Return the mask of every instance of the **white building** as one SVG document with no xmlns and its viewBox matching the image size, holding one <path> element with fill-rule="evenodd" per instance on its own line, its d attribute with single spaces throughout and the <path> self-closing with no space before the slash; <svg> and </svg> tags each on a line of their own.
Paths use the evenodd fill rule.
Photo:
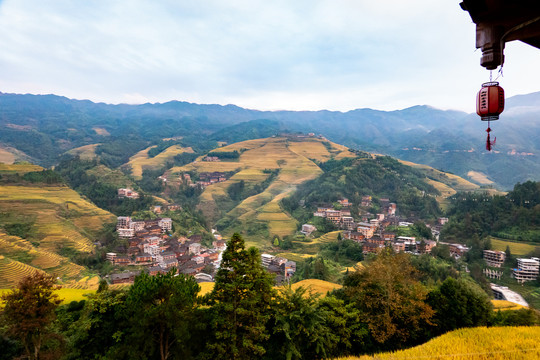
<svg viewBox="0 0 540 360">
<path fill-rule="evenodd" d="M 262 264 L 263 267 L 268 268 L 268 267 L 272 262 L 274 260 L 275 256 L 268 254 L 261 254 L 261 258 Z"/>
<path fill-rule="evenodd" d="M 517 268 L 513 270 L 513 274 L 515 279 L 519 282 L 532 281 L 538 278 L 540 270 L 540 259 L 538 258 L 524 259 L 526 258 L 518 258 L 517 260 L 518 264 Z"/>
</svg>

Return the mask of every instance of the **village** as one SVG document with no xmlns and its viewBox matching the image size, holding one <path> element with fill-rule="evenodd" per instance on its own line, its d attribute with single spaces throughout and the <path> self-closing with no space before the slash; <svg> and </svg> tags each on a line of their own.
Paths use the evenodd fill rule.
<svg viewBox="0 0 540 360">
<path fill-rule="evenodd" d="M 109 280 L 113 284 L 132 283 L 137 275 L 144 271 L 153 276 L 166 273 L 174 268 L 179 273 L 194 276 L 198 282 L 213 282 L 213 277 L 221 262 L 221 254 L 226 248 L 226 241 L 213 229 L 213 240 L 210 247 L 203 246 L 203 236 L 198 234 L 176 237 L 172 235 L 173 229 L 173 223 L 171 218 L 159 218 L 148 220 L 137 220 L 131 217 L 117 216 L 116 231 L 118 238 L 127 240 L 126 247 L 117 252 L 110 252 L 106 254 L 106 259 L 115 266 L 123 268 L 130 267 L 135 269 L 111 274 Z M 290 281 L 296 270 L 296 263 L 285 258 L 262 253 L 261 261 L 264 268 L 269 272 L 276 275 L 275 280 L 276 284 L 281 284 Z M 179 210 L 179 205 L 156 206 L 152 208 L 154 213 L 159 215 L 165 210 L 170 211 Z M 130 189 L 119 189 L 118 194 L 123 197 L 139 196 L 136 192 Z"/>
</svg>

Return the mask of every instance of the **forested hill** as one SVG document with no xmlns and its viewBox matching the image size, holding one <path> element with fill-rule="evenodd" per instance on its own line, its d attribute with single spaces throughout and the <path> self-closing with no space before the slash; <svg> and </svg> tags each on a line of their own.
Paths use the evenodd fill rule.
<svg viewBox="0 0 540 360">
<path fill-rule="evenodd" d="M 359 153 L 359 157 L 336 160 L 331 160 L 320 165 L 324 173 L 319 177 L 300 186 L 296 192 L 291 196 L 282 200 L 283 206 L 301 222 L 307 222 L 319 205 L 336 203 L 340 198 L 348 198 L 351 203 L 358 205 L 362 203 L 362 196 L 369 195 L 374 197 L 373 211 L 380 210 L 379 198 L 387 198 L 398 204 L 400 214 L 407 216 L 416 216 L 422 218 L 434 218 L 440 214 L 440 209 L 435 197 L 441 193 L 432 185 L 427 182 L 425 175 L 418 170 L 402 164 L 393 158 L 382 156 L 373 156 L 367 153 Z"/>
<path fill-rule="evenodd" d="M 488 154 L 484 149 L 484 125 L 476 116 L 456 111 L 444 111 L 425 106 L 418 106 L 396 111 L 380 111 L 369 109 L 360 109 L 346 112 L 328 111 L 262 111 L 250 110 L 231 105 L 201 105 L 175 101 L 162 104 L 114 105 L 75 100 L 53 95 L 0 94 L 0 156 L 6 153 L 8 158 L 28 159 L 45 166 L 56 164 L 60 155 L 71 149 L 86 145 L 96 145 L 98 151 L 112 158 L 111 166 L 121 164 L 137 152 L 165 138 L 183 138 L 185 146 L 199 146 L 207 149 L 217 146 L 217 141 L 235 142 L 255 138 L 266 137 L 284 130 L 323 133 L 329 140 L 354 148 L 391 155 L 406 160 L 429 165 L 471 179 L 479 184 L 491 184 L 508 189 L 518 182 L 537 180 L 540 173 L 540 146 L 537 140 L 540 134 L 537 116 L 540 105 L 540 94 L 536 93 L 508 99 L 506 112 L 492 127 L 497 140 L 496 152 Z"/>
<path fill-rule="evenodd" d="M 478 193 L 459 193 L 451 198 L 451 206 L 449 211 L 450 221 L 443 229 L 441 236 L 444 240 L 462 242 L 471 240 L 475 237 L 484 237 L 490 235 L 505 239 L 532 242 L 540 245 L 540 182 L 529 182 L 515 185 L 514 189 L 505 196 L 498 195 L 493 197 Z"/>
</svg>

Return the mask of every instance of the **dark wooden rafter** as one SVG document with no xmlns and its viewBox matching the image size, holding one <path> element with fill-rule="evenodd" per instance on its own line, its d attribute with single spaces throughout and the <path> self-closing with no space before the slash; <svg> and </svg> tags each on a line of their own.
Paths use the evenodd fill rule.
<svg viewBox="0 0 540 360">
<path fill-rule="evenodd" d="M 504 63 L 504 51 L 505 43 L 511 41 L 518 40 L 540 49 L 540 0 L 464 0 L 459 4 L 463 10 L 468 11 L 473 21 L 476 25 L 476 47 L 482 49 L 481 65 L 489 70 L 493 70 Z"/>
</svg>

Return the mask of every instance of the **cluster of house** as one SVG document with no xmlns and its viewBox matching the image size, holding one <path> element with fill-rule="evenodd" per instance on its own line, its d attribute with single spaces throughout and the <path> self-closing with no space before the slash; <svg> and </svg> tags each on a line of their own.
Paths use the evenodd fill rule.
<svg viewBox="0 0 540 360">
<path fill-rule="evenodd" d="M 117 224 L 116 228 L 118 236 L 121 238 L 132 238 L 136 236 L 143 236 L 150 235 L 155 236 L 172 230 L 172 219 L 168 218 L 160 218 L 149 220 L 136 220 L 129 217 L 121 216 L 117 218 Z"/>
<path fill-rule="evenodd" d="M 263 267 L 270 273 L 276 275 L 275 279 L 275 283 L 279 285 L 289 281 L 296 271 L 296 262 L 289 260 L 285 258 L 263 253 L 261 257 Z"/>
<path fill-rule="evenodd" d="M 517 267 L 512 270 L 512 276 L 520 283 L 536 280 L 539 276 L 540 272 L 540 259 L 533 257 L 528 259 L 526 258 L 517 258 Z M 483 252 L 483 256 L 486 263 L 489 267 L 495 267 L 500 268 L 504 263 L 506 259 L 506 255 L 504 251 L 484 250 Z M 490 272 L 486 276 L 490 277 Z"/>
<path fill-rule="evenodd" d="M 135 199 L 139 198 L 139 193 L 131 189 L 127 188 L 121 188 L 119 189 L 118 190 L 118 198 L 126 198 Z"/>
<path fill-rule="evenodd" d="M 123 249 L 117 253 L 107 253 L 107 260 L 117 266 L 143 266 L 150 275 L 155 275 L 159 273 L 165 273 L 174 267 L 181 273 L 195 276 L 198 281 L 212 281 L 211 274 L 201 272 L 210 264 L 212 272 L 219 260 L 219 252 L 225 250 L 226 244 L 217 233 L 211 250 L 201 245 L 202 235 L 193 235 L 188 238 L 184 237 L 176 238 L 166 233 L 172 229 L 172 222 L 169 218 L 141 221 L 137 221 L 127 217 L 118 217 L 117 228 L 118 235 L 127 239 L 127 249 Z M 138 273 L 137 270 L 111 275 L 111 283 L 122 283 L 131 282 Z"/>
<path fill-rule="evenodd" d="M 335 210 L 334 206 L 328 205 L 323 205 L 318 207 L 316 212 L 313 215 L 318 217 L 322 217 L 332 221 L 335 225 L 347 230 L 352 230 L 358 227 L 358 226 L 351 214 L 351 204 L 347 198 L 337 200 L 341 207 Z M 394 203 L 390 203 L 389 199 L 379 199 L 383 213 L 376 214 L 376 219 L 372 220 L 379 222 L 384 220 L 386 216 L 394 217 L 398 206 Z M 362 196 L 362 206 L 368 207 L 371 206 L 371 196 Z M 363 221 L 369 221 L 367 220 L 374 215 L 366 212 L 361 216 Z"/>
<path fill-rule="evenodd" d="M 200 172 L 199 175 L 199 181 L 195 182 L 192 182 L 190 174 L 186 173 L 180 175 L 180 181 L 188 184 L 192 187 L 201 187 L 203 188 L 216 183 L 223 182 L 227 180 L 227 174 L 223 172 Z"/>
</svg>

